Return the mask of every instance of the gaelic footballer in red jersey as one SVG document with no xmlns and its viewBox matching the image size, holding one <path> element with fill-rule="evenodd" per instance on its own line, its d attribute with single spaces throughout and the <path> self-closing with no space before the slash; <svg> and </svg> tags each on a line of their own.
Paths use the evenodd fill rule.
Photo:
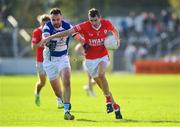
<svg viewBox="0 0 180 127">
<path fill-rule="evenodd" d="M 108 20 L 95 18 L 96 19 L 90 19 L 93 21 L 87 21 L 77 25 L 74 28 L 75 31 L 84 35 L 85 43 L 87 43 L 89 47 L 88 46 L 88 51 L 85 52 L 85 55 L 86 59 L 95 59 L 103 57 L 103 56 L 108 55 L 108 51 L 105 47 L 103 43 L 105 39 L 108 35 L 109 30 L 110 31 L 113 31 L 115 29 L 111 22 L 109 21 Z M 100 24 L 96 26 L 95 24 L 94 26 L 92 22 L 98 20 L 99 20 Z"/>
<path fill-rule="evenodd" d="M 94 8 L 93 8 L 89 10 L 88 15 L 89 20 L 82 23 L 76 25 L 76 26 L 69 30 L 60 33 L 56 33 L 56 34 L 49 37 L 42 41 L 45 43 L 54 38 L 67 36 L 68 35 L 75 33 L 79 33 L 84 37 L 85 41 L 84 45 L 83 46 L 85 49 L 85 55 L 86 61 L 85 59 L 85 64 L 89 73 L 91 77 L 93 77 L 105 96 L 106 100 L 106 103 L 107 113 L 113 112 L 114 110 L 115 114 L 115 118 L 118 119 L 122 119 L 122 115 L 121 114 L 119 105 L 115 102 L 109 89 L 109 87 L 105 74 L 109 61 L 108 52 L 103 43 L 103 42 L 110 32 L 111 33 L 112 33 L 115 38 L 117 39 L 118 45 L 120 45 L 119 33 L 117 29 L 113 26 L 111 22 L 107 20 L 101 18 L 100 14 L 98 10 Z"/>
<path fill-rule="evenodd" d="M 35 104 L 38 106 L 40 106 L 40 92 L 42 88 L 43 87 L 45 86 L 46 78 L 46 73 L 43 67 L 43 57 L 44 43 L 40 40 L 42 40 L 42 29 L 46 22 L 50 21 L 50 17 L 46 14 L 42 14 L 44 15 L 37 16 L 39 17 L 37 18 L 40 24 L 40 26 L 34 29 L 32 35 L 31 48 L 36 51 L 36 66 L 38 77 L 39 78 L 37 82 L 36 81 L 35 92 Z M 60 103 L 59 101 L 58 99 L 58 103 Z M 61 103 L 62 105 L 62 100 Z"/>
<path fill-rule="evenodd" d="M 42 35 L 41 37 L 42 33 L 42 29 L 41 26 L 37 28 L 36 27 L 32 34 L 32 48 L 34 49 L 36 48 L 34 48 L 36 44 L 37 45 L 39 45 L 39 46 L 37 46 L 36 51 L 36 61 L 39 62 L 43 62 L 43 52 L 44 46 L 40 46 L 40 41 L 41 43 Z"/>
</svg>

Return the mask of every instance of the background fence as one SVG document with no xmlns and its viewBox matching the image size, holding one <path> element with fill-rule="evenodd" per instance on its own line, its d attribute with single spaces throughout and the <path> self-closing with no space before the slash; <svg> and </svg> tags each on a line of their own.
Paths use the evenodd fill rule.
<svg viewBox="0 0 180 127">
<path fill-rule="evenodd" d="M 121 38 L 121 47 L 117 50 L 113 52 L 110 52 L 111 56 L 112 66 L 110 69 L 113 71 L 123 71 L 134 72 L 134 62 L 139 59 L 143 60 L 152 59 L 156 60 L 175 61 L 180 61 L 180 20 L 178 11 L 172 6 L 172 2 L 167 0 L 159 0 L 148 2 L 145 0 L 140 0 L 140 3 L 136 0 L 133 2 L 129 0 L 125 2 L 121 0 L 117 0 L 107 1 L 102 0 L 101 2 L 97 1 L 92 4 L 101 11 L 104 18 L 108 19 L 119 29 Z M 82 13 L 81 8 L 75 8 L 74 12 L 77 13 L 71 13 L 74 11 L 64 9 L 64 5 L 65 6 L 70 8 L 68 3 L 63 0 L 59 2 L 55 0 L 51 2 L 49 1 L 44 2 L 40 0 L 36 1 L 39 3 L 39 7 L 33 4 L 35 1 L 30 1 L 23 4 L 28 7 L 23 9 L 25 10 L 29 8 L 33 5 L 35 10 L 40 7 L 43 7 L 35 13 L 26 14 L 17 8 L 22 4 L 20 1 L 16 0 L 16 6 L 12 6 L 12 2 L 8 1 L 1 0 L 0 27 L 0 74 L 13 73 L 35 73 L 34 65 L 35 63 L 34 53 L 31 49 L 31 34 L 33 29 L 38 26 L 36 19 L 37 13 L 41 14 L 47 11 L 52 7 L 56 6 L 60 6 L 64 12 L 63 13 L 65 18 L 69 20 L 75 24 L 79 22 L 87 19 L 86 13 L 80 16 L 79 14 Z M 77 58 L 77 60 L 72 62 L 72 70 L 80 70 L 82 69 L 81 65 L 82 59 Z M 72 38 L 71 40 L 69 53 L 72 58 L 78 57 L 74 52 L 74 47 L 76 43 Z M 90 8 L 93 1 L 85 0 L 81 0 L 82 4 L 86 12 Z M 178 1 L 176 1 L 176 5 L 180 5 Z M 12 9 L 18 9 L 13 12 Z M 132 6 L 131 10 L 127 9 Z M 22 18 L 24 17 L 28 19 Z"/>
</svg>

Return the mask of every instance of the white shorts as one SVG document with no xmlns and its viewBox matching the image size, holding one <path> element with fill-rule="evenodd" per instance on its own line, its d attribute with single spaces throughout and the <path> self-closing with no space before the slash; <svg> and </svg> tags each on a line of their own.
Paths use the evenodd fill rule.
<svg viewBox="0 0 180 127">
<path fill-rule="evenodd" d="M 36 60 L 36 69 L 38 74 L 41 75 L 46 75 L 46 73 L 43 67 L 43 62 L 37 62 Z"/>
<path fill-rule="evenodd" d="M 85 64 L 86 63 L 84 59 L 82 63 L 83 69 L 83 70 L 87 72 L 88 70 Z"/>
<path fill-rule="evenodd" d="M 48 59 L 44 59 L 43 64 L 44 70 L 45 70 L 48 77 L 50 81 L 55 79 L 59 77 L 60 73 L 62 70 L 62 69 L 66 68 L 70 68 L 71 69 L 70 63 L 69 61 L 69 57 L 68 55 L 64 55 L 60 57 L 55 57 L 51 56 L 51 61 Z"/>
<path fill-rule="evenodd" d="M 85 67 L 86 67 L 88 72 L 92 78 L 98 77 L 98 67 L 99 63 L 103 61 L 104 63 L 105 61 L 107 67 L 110 63 L 109 57 L 106 55 L 106 56 L 92 60 L 88 59 L 85 60 Z"/>
</svg>

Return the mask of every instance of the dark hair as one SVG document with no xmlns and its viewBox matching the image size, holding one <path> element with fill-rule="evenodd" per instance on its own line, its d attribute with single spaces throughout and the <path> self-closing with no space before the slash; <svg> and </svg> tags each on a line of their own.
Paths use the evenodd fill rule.
<svg viewBox="0 0 180 127">
<path fill-rule="evenodd" d="M 55 15 L 60 14 L 61 16 L 61 10 L 58 8 L 52 8 L 50 11 L 51 16 L 53 13 Z"/>
<path fill-rule="evenodd" d="M 88 11 L 88 15 L 91 17 L 97 17 L 95 16 L 100 17 L 100 14 L 98 10 L 94 8 L 93 8 Z"/>
</svg>

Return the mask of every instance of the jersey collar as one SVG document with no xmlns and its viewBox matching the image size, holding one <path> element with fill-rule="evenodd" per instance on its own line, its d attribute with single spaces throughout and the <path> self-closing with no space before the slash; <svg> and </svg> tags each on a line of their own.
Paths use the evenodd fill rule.
<svg viewBox="0 0 180 127">
<path fill-rule="evenodd" d="M 93 29 L 98 30 L 101 28 L 101 23 L 98 28 L 97 26 L 97 28 L 92 25 L 91 25 Z"/>
</svg>

